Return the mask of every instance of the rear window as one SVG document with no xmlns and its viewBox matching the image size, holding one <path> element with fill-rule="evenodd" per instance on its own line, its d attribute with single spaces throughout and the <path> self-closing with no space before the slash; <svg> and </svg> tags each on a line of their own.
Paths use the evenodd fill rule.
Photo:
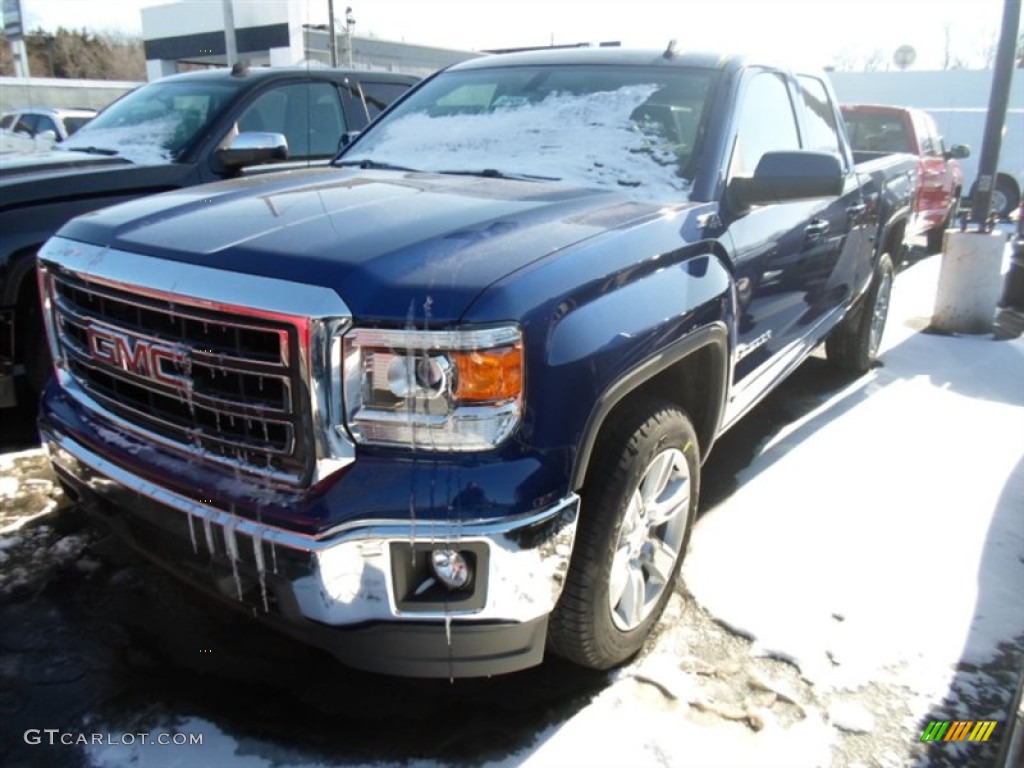
<svg viewBox="0 0 1024 768">
<path fill-rule="evenodd" d="M 381 112 L 392 102 L 396 100 L 410 88 L 409 84 L 399 83 L 363 81 L 360 84 L 366 99 L 367 106 L 371 119 Z"/>
<path fill-rule="evenodd" d="M 843 113 L 851 144 L 856 151 L 888 153 L 907 152 L 913 151 L 901 116 L 878 113 L 845 111 Z"/>
<path fill-rule="evenodd" d="M 64 124 L 68 135 L 73 134 L 86 124 L 93 118 L 90 117 L 64 117 Z"/>
</svg>

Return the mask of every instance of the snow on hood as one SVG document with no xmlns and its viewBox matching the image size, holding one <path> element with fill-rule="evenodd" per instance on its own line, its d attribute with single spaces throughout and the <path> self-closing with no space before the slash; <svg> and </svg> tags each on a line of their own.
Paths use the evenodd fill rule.
<svg viewBox="0 0 1024 768">
<path fill-rule="evenodd" d="M 347 163 L 367 159 L 424 170 L 439 171 L 497 169 L 503 173 L 552 177 L 574 185 L 616 189 L 643 203 L 685 202 L 692 182 L 674 174 L 680 160 L 674 151 L 650 130 L 637 124 L 630 116 L 659 88 L 654 85 L 630 85 L 614 91 L 577 95 L 555 92 L 538 103 L 519 103 L 509 98 L 488 113 L 433 116 L 420 111 L 394 119 L 381 127 L 379 135 L 369 134 L 359 146 L 360 151 L 344 158 Z"/>
</svg>

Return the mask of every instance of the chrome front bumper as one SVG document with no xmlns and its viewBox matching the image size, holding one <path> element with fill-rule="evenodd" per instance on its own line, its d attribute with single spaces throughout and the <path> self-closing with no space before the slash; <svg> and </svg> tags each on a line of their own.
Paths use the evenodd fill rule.
<svg viewBox="0 0 1024 768">
<path fill-rule="evenodd" d="M 554 607 L 564 583 L 575 532 L 580 499 L 574 493 L 544 509 L 523 516 L 493 520 L 368 520 L 343 525 L 319 537 L 304 535 L 251 520 L 176 493 L 121 468 L 75 440 L 43 425 L 40 432 L 56 472 L 83 499 L 132 515 L 148 515 L 163 536 L 175 538 L 186 559 L 227 562 L 231 577 L 222 576 L 216 584 L 223 596 L 245 602 L 256 611 L 273 612 L 273 605 L 292 606 L 303 619 L 333 627 L 348 627 L 372 622 L 525 623 L 546 617 Z M 405 606 L 395 587 L 396 556 L 441 546 L 455 548 L 470 547 L 483 554 L 479 562 L 486 566 L 486 573 L 477 573 L 484 593 L 468 607 L 427 605 L 427 609 Z"/>
</svg>

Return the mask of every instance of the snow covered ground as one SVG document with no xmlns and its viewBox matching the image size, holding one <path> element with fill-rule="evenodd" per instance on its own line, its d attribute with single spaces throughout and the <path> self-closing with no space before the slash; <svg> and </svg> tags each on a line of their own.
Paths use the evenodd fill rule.
<svg viewBox="0 0 1024 768">
<path fill-rule="evenodd" d="M 739 473 L 737 490 L 704 513 L 696 525 L 684 569 L 685 588 L 671 602 L 655 644 L 633 664 L 610 675 L 607 686 L 569 718 L 540 731 L 531 745 L 499 759 L 463 761 L 491 766 L 817 766 L 990 765 L 1024 657 L 1024 339 L 998 342 L 986 337 L 944 337 L 923 332 L 931 315 L 940 259 L 931 257 L 898 275 L 880 368 L 831 392 L 757 447 L 753 460 Z M 167 766 L 222 765 L 240 768 L 341 764 L 296 745 L 236 737 L 224 723 L 180 710 L 139 722 L 131 730 L 203 733 L 201 746 L 94 745 L 83 750 L 95 766 Z M 998 720 L 991 744 L 923 744 L 918 740 L 930 719 Z M 27 535 L 18 519 L 0 519 L 0 577 L 10 551 Z M 81 538 L 53 537 L 48 549 L 55 560 L 77 554 L 87 545 Z M 123 733 L 100 713 L 81 724 L 80 732 Z M 11 482 L 0 478 L 0 499 L 48 489 Z M 717 450 L 736 450 L 737 440 L 727 435 Z M 0 456 L 0 470 L 9 471 L 11 461 Z M 434 759 L 411 764 L 440 766 Z"/>
</svg>

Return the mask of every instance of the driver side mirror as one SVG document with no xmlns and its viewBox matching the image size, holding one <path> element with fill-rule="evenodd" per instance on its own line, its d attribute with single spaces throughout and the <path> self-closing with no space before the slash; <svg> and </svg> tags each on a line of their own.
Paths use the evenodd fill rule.
<svg viewBox="0 0 1024 768">
<path fill-rule="evenodd" d="M 946 151 L 945 155 L 946 159 L 964 159 L 970 157 L 970 149 L 967 145 L 957 144 L 952 146 Z"/>
<path fill-rule="evenodd" d="M 734 206 L 743 212 L 751 206 L 773 203 L 781 203 L 814 198 L 837 197 L 842 194 L 844 183 L 844 173 L 839 157 L 833 153 L 805 150 L 767 152 L 761 157 L 752 177 L 735 177 L 729 182 L 728 195 Z"/>
<path fill-rule="evenodd" d="M 226 171 L 235 171 L 245 167 L 286 160 L 288 156 L 288 143 L 284 134 L 268 132 L 243 132 L 235 136 L 226 147 L 217 150 L 215 156 L 222 169 Z"/>
</svg>

